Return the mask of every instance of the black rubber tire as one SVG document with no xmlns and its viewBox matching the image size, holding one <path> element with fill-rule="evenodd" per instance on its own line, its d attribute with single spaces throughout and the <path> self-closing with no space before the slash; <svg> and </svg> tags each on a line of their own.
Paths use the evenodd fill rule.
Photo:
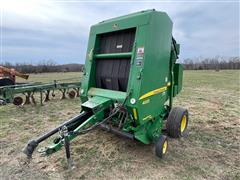
<svg viewBox="0 0 240 180">
<path fill-rule="evenodd" d="M 73 90 L 72 90 L 68 92 L 68 95 L 70 99 L 74 99 L 76 96 L 76 92 Z"/>
<path fill-rule="evenodd" d="M 13 104 L 17 106 L 23 105 L 23 98 L 19 96 L 15 97 L 14 96 Z"/>
<path fill-rule="evenodd" d="M 167 153 L 168 147 L 168 141 L 166 136 L 165 135 L 161 135 L 155 145 L 155 153 L 157 157 L 162 158 L 163 158 L 163 156 Z M 167 143 L 167 145 L 165 153 L 163 151 L 163 146 L 166 141 Z"/>
<path fill-rule="evenodd" d="M 167 132 L 170 137 L 175 138 L 183 137 L 186 133 L 187 128 L 188 124 L 189 115 L 188 114 L 188 110 L 181 107 L 173 107 L 170 112 L 168 117 L 166 126 L 167 128 Z M 183 116 L 186 116 L 186 125 L 184 131 L 181 132 L 181 123 L 183 119 Z"/>
</svg>

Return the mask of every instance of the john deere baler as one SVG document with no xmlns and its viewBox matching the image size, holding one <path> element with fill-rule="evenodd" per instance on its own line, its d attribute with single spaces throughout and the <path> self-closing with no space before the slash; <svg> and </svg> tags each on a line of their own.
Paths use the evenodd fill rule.
<svg viewBox="0 0 240 180">
<path fill-rule="evenodd" d="M 31 157 L 34 150 L 38 144 L 59 131 L 61 136 L 55 138 L 52 144 L 51 144 L 42 151 L 48 155 L 56 151 L 65 145 L 67 159 L 70 160 L 69 144 L 72 139 L 93 129 L 100 128 L 125 137 L 140 141 L 145 144 L 155 142 L 156 152 L 156 156 L 162 157 L 167 151 L 168 143 L 166 135 L 173 137 L 180 137 L 185 134 L 188 122 L 188 111 L 180 107 L 172 107 L 173 99 L 182 89 L 182 82 L 183 70 L 182 65 L 176 63 L 178 56 L 180 46 L 176 42 L 172 36 L 172 29 L 173 23 L 166 13 L 153 10 L 147 10 L 116 18 L 104 21 L 92 26 L 90 32 L 86 59 L 84 73 L 82 80 L 81 95 L 81 112 L 80 114 L 40 137 L 30 141 L 24 150 L 25 154 Z"/>
</svg>

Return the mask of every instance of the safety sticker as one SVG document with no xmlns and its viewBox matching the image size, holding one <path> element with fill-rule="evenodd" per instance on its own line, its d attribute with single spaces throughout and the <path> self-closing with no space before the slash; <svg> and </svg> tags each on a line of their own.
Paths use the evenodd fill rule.
<svg viewBox="0 0 240 180">
<path fill-rule="evenodd" d="M 137 57 L 136 55 L 137 62 L 137 66 L 141 66 L 142 64 L 141 60 L 142 62 L 144 55 L 144 47 L 142 46 L 143 47 L 138 47 L 137 50 Z"/>
<path fill-rule="evenodd" d="M 144 47 L 138 47 L 137 51 L 137 55 L 143 55 L 144 53 Z"/>
<path fill-rule="evenodd" d="M 117 49 L 121 49 L 123 47 L 122 43 L 121 45 L 117 45 L 116 47 Z"/>
</svg>

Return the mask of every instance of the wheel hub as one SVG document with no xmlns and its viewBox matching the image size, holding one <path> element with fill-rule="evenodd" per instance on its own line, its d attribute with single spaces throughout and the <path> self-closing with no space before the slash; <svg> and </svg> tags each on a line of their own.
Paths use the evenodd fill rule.
<svg viewBox="0 0 240 180">
<path fill-rule="evenodd" d="M 185 114 L 182 118 L 180 130 L 181 130 L 181 133 L 184 132 L 185 128 L 186 130 L 187 118 Z"/>
<path fill-rule="evenodd" d="M 167 152 L 167 148 L 168 144 L 166 140 L 165 141 L 163 145 L 163 149 L 161 150 L 163 150 L 163 154 L 165 154 Z"/>
</svg>

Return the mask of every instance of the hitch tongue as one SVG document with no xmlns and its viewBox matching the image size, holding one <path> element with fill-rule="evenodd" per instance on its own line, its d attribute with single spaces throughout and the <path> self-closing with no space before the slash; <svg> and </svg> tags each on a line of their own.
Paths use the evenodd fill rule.
<svg viewBox="0 0 240 180">
<path fill-rule="evenodd" d="M 39 137 L 34 140 L 30 140 L 26 146 L 23 150 L 23 153 L 27 155 L 28 158 L 31 158 L 34 151 L 38 145 L 39 144 L 53 135 L 60 131 L 65 126 L 67 129 L 67 126 L 78 122 L 81 123 L 82 123 L 82 119 L 85 118 L 87 119 L 91 114 L 88 113 L 90 112 L 84 112 L 65 122 L 64 123 Z M 42 149 L 41 152 L 45 154 L 50 154 L 56 151 L 55 149 L 49 148 L 45 148 L 44 153 Z M 68 132 L 66 128 L 66 132 L 68 135 Z"/>
</svg>

